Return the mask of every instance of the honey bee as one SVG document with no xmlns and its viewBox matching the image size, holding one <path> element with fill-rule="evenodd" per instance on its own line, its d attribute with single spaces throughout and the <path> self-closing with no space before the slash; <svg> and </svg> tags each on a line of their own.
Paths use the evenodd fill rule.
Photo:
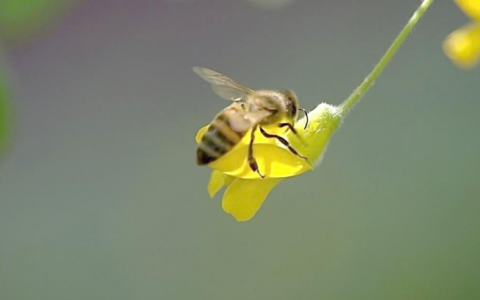
<svg viewBox="0 0 480 300">
<path fill-rule="evenodd" d="M 308 123 L 308 116 L 305 109 L 300 108 L 296 94 L 290 90 L 279 91 L 275 90 L 255 90 L 245 87 L 226 76 L 215 71 L 201 67 L 196 67 L 192 70 L 210 84 L 214 92 L 221 98 L 234 102 L 218 113 L 210 124 L 197 149 L 197 165 L 204 165 L 212 162 L 227 154 L 250 130 L 250 139 L 247 160 L 252 171 L 257 173 L 262 178 L 266 177 L 260 171 L 253 152 L 253 146 L 255 138 L 255 133 L 258 129 L 264 137 L 276 139 L 288 148 L 291 153 L 307 161 L 307 158 L 298 153 L 290 144 L 288 140 L 276 134 L 270 134 L 264 128 L 274 126 L 290 130 L 300 139 L 294 127 L 299 111 L 304 111 L 306 119 L 305 129 Z"/>
</svg>

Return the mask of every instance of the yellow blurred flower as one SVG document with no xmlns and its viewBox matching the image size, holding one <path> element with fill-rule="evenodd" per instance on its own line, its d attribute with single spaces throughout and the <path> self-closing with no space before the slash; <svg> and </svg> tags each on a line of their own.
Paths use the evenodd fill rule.
<svg viewBox="0 0 480 300">
<path fill-rule="evenodd" d="M 474 67 L 480 59 L 480 0 L 454 0 L 457 4 L 473 21 L 473 22 L 453 32 L 445 39 L 443 47 L 446 54 L 456 65 L 462 68 L 467 69 Z"/>
<path fill-rule="evenodd" d="M 254 152 L 259 168 L 265 176 L 263 179 L 248 166 L 247 156 L 250 134 L 247 133 L 240 143 L 224 156 L 208 165 L 214 170 L 211 176 L 208 188 L 209 193 L 212 198 L 223 186 L 227 187 L 222 200 L 222 207 L 224 211 L 230 214 L 238 221 L 249 221 L 259 209 L 270 192 L 279 182 L 288 177 L 296 176 L 313 169 L 314 165 L 319 163 L 331 135 L 339 125 L 341 118 L 336 107 L 323 103 L 309 113 L 308 127 L 304 129 L 305 119 L 300 120 L 294 127 L 304 141 L 304 144 L 290 131 L 283 135 L 299 153 L 308 158 L 307 161 L 293 154 L 282 144 L 273 139 L 268 139 L 258 133 L 255 137 Z M 199 130 L 196 137 L 197 144 L 205 132 L 206 126 Z"/>
</svg>

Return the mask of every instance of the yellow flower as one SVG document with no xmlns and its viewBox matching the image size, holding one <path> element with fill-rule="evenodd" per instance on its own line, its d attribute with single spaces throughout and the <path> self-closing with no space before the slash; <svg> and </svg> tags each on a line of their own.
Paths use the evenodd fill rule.
<svg viewBox="0 0 480 300">
<path fill-rule="evenodd" d="M 480 59 L 480 0 L 454 0 L 457 4 L 473 21 L 473 22 L 451 33 L 446 39 L 443 46 L 446 55 L 458 66 L 466 69 L 474 67 Z"/>
<path fill-rule="evenodd" d="M 224 156 L 208 165 L 214 169 L 208 187 L 208 192 L 212 198 L 222 187 L 227 186 L 222 202 L 223 210 L 230 214 L 238 221 L 248 221 L 255 215 L 272 189 L 281 181 L 286 178 L 299 175 L 310 170 L 320 162 L 329 140 L 331 136 L 338 127 L 345 116 L 370 88 L 410 33 L 431 5 L 434 0 L 423 0 L 423 1 L 377 64 L 364 80 L 343 103 L 337 107 L 322 103 L 308 114 L 309 119 L 308 126 L 304 129 L 305 119 L 300 120 L 294 127 L 304 142 L 303 144 L 292 132 L 281 133 L 300 154 L 306 157 L 307 161 L 293 154 L 284 146 L 275 140 L 264 138 L 261 134 L 256 134 L 253 152 L 264 178 L 260 178 L 259 174 L 252 172 L 247 164 L 247 156 L 250 133 L 246 134 L 240 142 Z M 197 133 L 196 139 L 198 143 L 206 131 L 206 126 Z M 268 132 L 273 133 L 272 128 L 268 128 Z"/>
<path fill-rule="evenodd" d="M 230 214 L 238 221 L 249 221 L 259 209 L 270 192 L 279 182 L 288 177 L 296 176 L 313 169 L 315 163 L 319 163 L 331 135 L 339 125 L 341 118 L 337 107 L 326 104 L 320 104 L 317 108 L 310 112 L 308 126 L 304 130 L 305 118 L 296 123 L 295 129 L 304 141 L 304 144 L 294 134 L 290 132 L 282 134 L 300 154 L 308 158 L 307 161 L 293 154 L 282 144 L 273 139 L 268 139 L 259 133 L 256 133 L 253 152 L 261 172 L 265 175 L 263 179 L 256 173 L 251 170 L 247 162 L 247 154 L 250 137 L 249 133 L 228 153 L 216 161 L 207 165 L 214 169 L 207 189 L 212 198 L 223 186 L 227 187 L 222 200 L 222 207 L 224 211 Z M 205 132 L 206 126 L 199 130 L 196 137 L 197 144 Z M 271 134 L 273 129 L 269 128 Z"/>
</svg>

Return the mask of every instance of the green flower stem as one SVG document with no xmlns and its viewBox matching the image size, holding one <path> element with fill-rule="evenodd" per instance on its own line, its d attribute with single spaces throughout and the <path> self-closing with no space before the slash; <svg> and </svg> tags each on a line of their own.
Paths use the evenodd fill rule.
<svg viewBox="0 0 480 300">
<path fill-rule="evenodd" d="M 387 51 L 371 72 L 346 100 L 339 106 L 339 117 L 342 119 L 370 88 L 391 60 L 394 55 L 419 21 L 423 16 L 433 2 L 435 0 L 424 0 L 422 3 L 396 38 Z"/>
</svg>

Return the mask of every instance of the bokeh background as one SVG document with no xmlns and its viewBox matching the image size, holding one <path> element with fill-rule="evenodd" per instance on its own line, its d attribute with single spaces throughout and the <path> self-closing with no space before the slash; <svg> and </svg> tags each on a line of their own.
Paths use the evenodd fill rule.
<svg viewBox="0 0 480 300">
<path fill-rule="evenodd" d="M 0 94 L 3 153 L 0 166 L 0 299 L 373 299 L 480 299 L 480 129 L 479 69 L 467 71 L 456 69 L 440 50 L 443 39 L 452 31 L 469 21 L 452 2 L 437 0 L 375 85 L 333 137 L 322 165 L 315 171 L 284 182 L 275 188 L 256 217 L 248 223 L 238 223 L 220 209 L 221 195 L 209 200 L 206 190 L 210 169 L 195 166 L 195 132 L 226 105 L 190 69 L 197 65 L 213 68 L 253 88 L 292 88 L 298 93 L 302 106 L 311 109 L 321 102 L 339 104 L 361 82 L 417 7 L 420 1 L 340 0 L 257 1 L 253 0 L 114 1 L 0 0 L 2 81 Z"/>
</svg>

